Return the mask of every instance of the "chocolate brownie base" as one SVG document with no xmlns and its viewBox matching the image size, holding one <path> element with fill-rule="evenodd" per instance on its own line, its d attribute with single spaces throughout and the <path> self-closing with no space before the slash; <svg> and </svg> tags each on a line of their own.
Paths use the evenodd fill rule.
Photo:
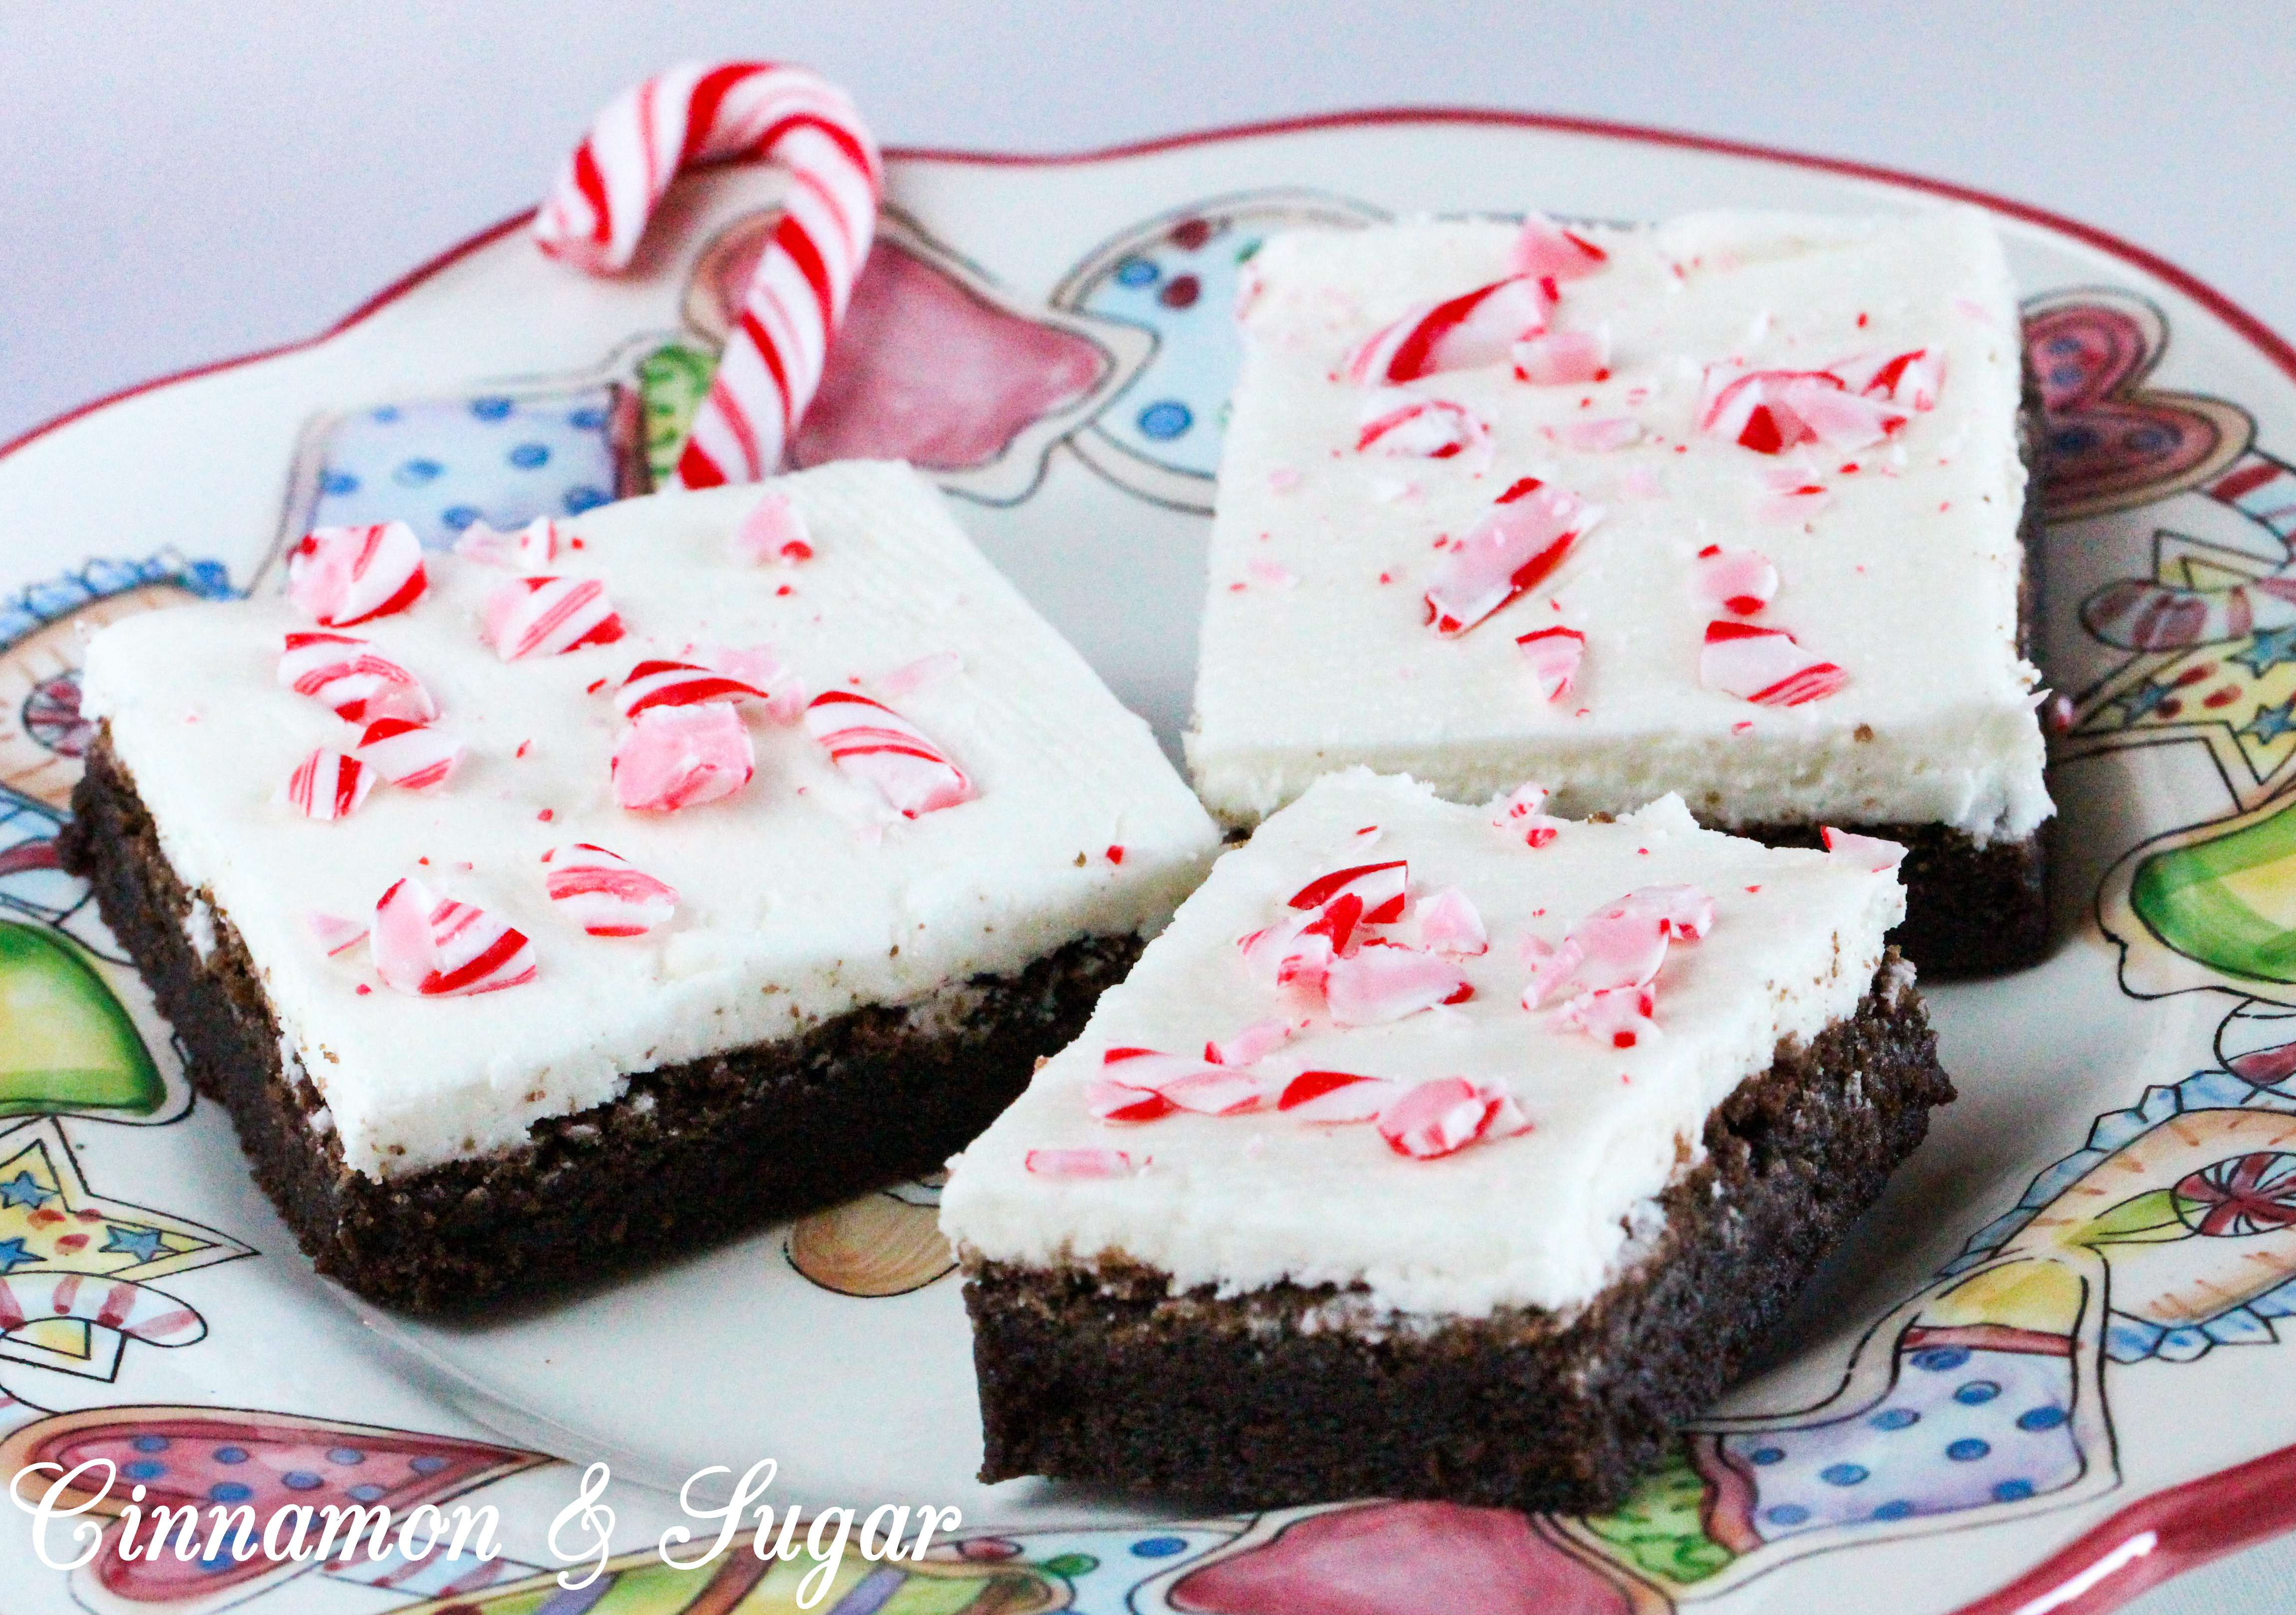
<svg viewBox="0 0 2296 1615">
<path fill-rule="evenodd" d="M 182 1042 L 193 1086 L 228 1108 L 259 1182 L 320 1271 L 376 1301 L 429 1312 L 595 1278 L 649 1256 L 690 1248 L 938 1168 L 1022 1091 L 1035 1062 L 1076 1037 L 1101 992 L 1126 975 L 1142 946 L 1138 937 L 1079 938 L 1010 977 L 979 977 L 913 1009 L 865 1006 L 797 1037 L 636 1075 L 619 1102 L 535 1125 L 523 1146 L 377 1181 L 343 1165 L 317 1090 L 300 1070 L 283 1070 L 278 1029 L 251 961 L 225 914 L 215 915 L 216 947 L 202 962 L 183 929 L 193 898 L 167 862 L 133 784 L 101 735 L 89 752 L 62 848 L 66 867 L 92 881 L 103 919 L 135 959 Z"/>
<path fill-rule="evenodd" d="M 1928 1110 L 1954 1097 L 1917 994 L 1892 986 L 1893 952 L 1856 1013 L 1808 1045 L 1781 1044 L 1773 1068 L 1746 1080 L 1708 1119 L 1705 1160 L 1660 1196 L 1665 1221 L 1647 1256 L 1587 1307 L 1567 1316 L 1518 1307 L 1480 1320 L 1380 1315 L 1357 1291 L 1282 1284 L 1225 1299 L 1208 1287 L 1172 1295 L 1162 1272 L 1119 1261 L 1052 1271 L 975 1262 L 967 1283 L 985 1434 L 984 1481 L 1031 1474 L 1201 1496 L 1258 1509 L 1357 1496 L 1438 1498 L 1529 1510 L 1595 1511 L 1617 1504 L 1674 1429 L 1722 1392 L 1841 1235 L 1925 1134 Z"/>
<path fill-rule="evenodd" d="M 2044 832 L 1980 845 L 1965 832 L 1942 824 L 1837 824 L 1838 829 L 1900 842 L 1908 851 L 1898 873 L 1906 895 L 1906 918 L 1889 937 L 1927 980 L 1989 974 L 2029 967 L 2045 957 L 2050 935 Z M 1822 833 L 1816 824 L 1730 826 L 1734 832 L 1773 846 L 1822 847 Z"/>
</svg>

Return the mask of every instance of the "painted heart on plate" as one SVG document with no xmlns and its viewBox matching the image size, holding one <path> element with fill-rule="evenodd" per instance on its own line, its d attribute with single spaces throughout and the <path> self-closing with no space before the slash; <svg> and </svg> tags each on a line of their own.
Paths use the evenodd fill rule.
<svg viewBox="0 0 2296 1615">
<path fill-rule="evenodd" d="M 2167 329 L 2161 313 L 2148 301 L 2126 293 L 2096 289 L 2038 299 L 2027 307 L 2024 325 L 2027 357 L 2039 386 L 2046 424 L 2039 461 L 2045 512 L 2050 521 L 2064 521 L 2153 503 L 2207 481 L 2244 453 L 2254 437 L 2254 422 L 2245 412 L 2219 399 L 2145 389 L 2141 385 L 2166 348 Z"/>
</svg>

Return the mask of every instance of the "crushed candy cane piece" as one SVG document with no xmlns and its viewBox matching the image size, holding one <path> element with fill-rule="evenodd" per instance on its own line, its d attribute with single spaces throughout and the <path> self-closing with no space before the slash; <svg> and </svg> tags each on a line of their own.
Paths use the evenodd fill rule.
<svg viewBox="0 0 2296 1615">
<path fill-rule="evenodd" d="M 1087 1084 L 1084 1094 L 1086 1109 L 1096 1119 L 1108 1123 L 1138 1124 L 1160 1119 L 1176 1109 L 1172 1103 L 1152 1088 L 1141 1087 L 1110 1078 L 1099 1078 Z"/>
<path fill-rule="evenodd" d="M 1683 884 L 1639 888 L 1620 899 L 1620 906 L 1647 911 L 1654 915 L 1662 931 L 1670 937 L 1684 941 L 1702 940 L 1713 925 L 1716 912 L 1713 898 L 1697 885 Z"/>
<path fill-rule="evenodd" d="M 1837 362 L 1828 368 L 1841 380 L 1847 390 L 1864 396 L 1882 398 L 1920 414 L 1935 408 L 1944 379 L 1944 356 L 1923 348 L 1887 356 L 1857 356 Z"/>
<path fill-rule="evenodd" d="M 1695 584 L 1702 597 L 1737 615 L 1751 616 L 1759 611 L 1774 596 L 1780 583 L 1775 564 L 1754 550 L 1726 550 L 1718 545 L 1708 545 L 1698 553 L 1695 564 Z"/>
<path fill-rule="evenodd" d="M 1298 910 L 1318 910 L 1342 895 L 1352 895 L 1363 901 L 1362 922 L 1377 926 L 1397 922 L 1404 916 L 1408 902 L 1408 861 L 1398 859 L 1381 863 L 1349 866 L 1324 874 L 1304 885 L 1287 900 L 1287 906 Z"/>
<path fill-rule="evenodd" d="M 1385 455 L 1443 459 L 1489 443 L 1488 429 L 1480 418 L 1464 406 L 1447 400 L 1427 398 L 1401 389 L 1387 388 L 1375 392 L 1365 402 L 1356 447 L 1358 452 L 1369 452 L 1375 447 Z"/>
<path fill-rule="evenodd" d="M 1472 994 L 1472 988 L 1454 963 L 1436 954 L 1373 939 L 1351 955 L 1332 959 L 1324 967 L 1324 996 L 1332 1019 L 1341 1026 L 1382 1025 L 1439 1004 L 1462 1002 Z"/>
<path fill-rule="evenodd" d="M 1292 1024 L 1281 1019 L 1269 1018 L 1249 1024 L 1226 1040 L 1209 1040 L 1203 1056 L 1210 1063 L 1229 1066 L 1249 1065 L 1261 1060 L 1290 1039 L 1295 1029 Z"/>
<path fill-rule="evenodd" d="M 1643 440 L 1644 430 L 1639 422 L 1627 416 L 1567 422 L 1560 425 L 1541 426 L 1541 434 L 1560 447 L 1579 452 L 1609 453 L 1630 447 Z M 1645 497 L 1655 492 L 1654 474 L 1640 467 L 1628 474 L 1627 492 Z"/>
<path fill-rule="evenodd" d="M 1521 230 L 1511 249 L 1508 265 L 1511 273 L 1562 283 L 1595 274 L 1604 266 L 1608 255 L 1603 250 L 1578 234 L 1562 226 L 1543 213 L 1528 214 Z"/>
<path fill-rule="evenodd" d="M 481 520 L 472 521 L 452 546 L 456 555 L 480 562 L 523 571 L 536 571 L 552 563 L 567 546 L 555 521 L 542 515 L 514 533 L 501 533 Z"/>
<path fill-rule="evenodd" d="M 643 935 L 669 922 L 680 899 L 676 889 L 606 848 L 589 843 L 575 843 L 554 849 L 545 857 L 552 865 L 545 877 L 546 896 L 562 912 L 591 936 L 618 938 Z"/>
<path fill-rule="evenodd" d="M 770 490 L 760 498 L 737 529 L 732 543 L 735 560 L 752 566 L 770 564 L 792 565 L 812 559 L 816 553 L 808 525 L 785 494 Z"/>
<path fill-rule="evenodd" d="M 961 671 L 964 664 L 962 657 L 954 651 L 943 651 L 919 658 L 897 668 L 873 682 L 889 696 L 902 696 Z"/>
<path fill-rule="evenodd" d="M 1657 976 L 1669 947 L 1669 929 L 1666 917 L 1653 906 L 1622 899 L 1584 916 L 1570 927 L 1565 939 L 1579 950 L 1581 958 L 1573 978 L 1579 988 L 1598 990 L 1646 985 Z"/>
<path fill-rule="evenodd" d="M 742 679 L 696 664 L 666 660 L 646 660 L 636 664 L 625 677 L 613 700 L 617 711 L 626 719 L 633 719 L 641 712 L 657 708 L 767 699 L 767 692 Z"/>
<path fill-rule="evenodd" d="M 406 523 L 396 521 L 370 526 L 319 528 L 306 534 L 291 551 L 288 561 L 288 594 L 295 604 L 324 627 L 342 627 L 406 610 L 428 587 L 420 540 Z"/>
<path fill-rule="evenodd" d="M 594 578 L 541 575 L 521 578 L 504 584 L 490 596 L 486 609 L 485 636 L 505 663 L 537 654 L 561 654 L 582 648 L 614 643 L 624 636 L 624 627 L 605 594 L 603 584 Z"/>
<path fill-rule="evenodd" d="M 1416 907 L 1421 944 L 1437 953 L 1455 957 L 1472 957 L 1483 955 L 1488 948 L 1488 934 L 1479 911 L 1466 894 L 1456 886 L 1448 886 L 1423 899 Z"/>
<path fill-rule="evenodd" d="M 763 708 L 769 720 L 786 726 L 800 722 L 809 697 L 806 685 L 770 644 L 762 644 L 746 647 L 728 647 L 716 644 L 691 647 L 687 652 L 702 665 L 761 690 L 772 691 Z"/>
<path fill-rule="evenodd" d="M 1300 1072 L 1284 1086 L 1277 1102 L 1277 1110 L 1300 1121 L 1335 1124 L 1372 1122 L 1406 1090 L 1394 1080 L 1332 1070 L 1317 1070 Z"/>
<path fill-rule="evenodd" d="M 1496 364 L 1507 358 L 1514 341 L 1542 330 L 1555 300 L 1551 289 L 1534 277 L 1517 275 L 1441 301 L 1414 308 L 1367 339 L 1349 357 L 1343 369 L 1349 381 L 1360 384 L 1406 382 L 1431 373 Z"/>
<path fill-rule="evenodd" d="M 1904 845 L 1883 838 L 1869 837 L 1822 825 L 1822 833 L 1828 854 L 1855 867 L 1878 873 L 1898 868 L 1908 851 Z"/>
<path fill-rule="evenodd" d="M 1511 348 L 1516 380 L 1539 385 L 1565 385 L 1592 382 L 1608 377 L 1609 345 L 1607 332 L 1548 332 L 1515 342 Z"/>
<path fill-rule="evenodd" d="M 286 803 L 308 818 L 332 822 L 348 816 L 364 802 L 375 783 L 375 774 L 352 757 L 324 747 L 314 750 L 295 767 L 283 791 Z"/>
<path fill-rule="evenodd" d="M 1549 1027 L 1555 1031 L 1578 1031 L 1614 1049 L 1630 1048 L 1658 1037 L 1660 1031 L 1654 1021 L 1655 996 L 1650 986 L 1620 986 L 1583 992 L 1567 1002 L 1550 1019 Z"/>
<path fill-rule="evenodd" d="M 755 762 L 750 734 L 734 707 L 725 702 L 706 702 L 693 706 L 653 708 L 641 713 L 619 736 L 610 764 L 616 804 L 627 809 L 671 811 L 721 799 L 742 789 L 754 775 Z"/>
<path fill-rule="evenodd" d="M 1554 996 L 1572 979 L 1584 959 L 1583 948 L 1567 937 L 1560 945 L 1549 944 L 1536 937 L 1527 936 L 1521 939 L 1522 951 L 1533 968 L 1521 1000 L 1523 1009 L 1533 1010 Z"/>
<path fill-rule="evenodd" d="M 1444 553 L 1425 594 L 1425 620 L 1440 636 L 1453 637 L 1468 630 L 1546 578 L 1562 563 L 1574 543 L 1601 518 L 1601 509 L 1586 504 L 1573 495 L 1524 479 L 1500 498 L 1497 504 Z"/>
<path fill-rule="evenodd" d="M 1419 1160 L 1436 1160 L 1487 1139 L 1510 1136 L 1529 1129 L 1529 1123 L 1506 1091 L 1494 1083 L 1473 1083 L 1455 1076 L 1422 1083 L 1406 1090 L 1384 1109 L 1375 1122 L 1379 1134 L 1396 1153 Z"/>
<path fill-rule="evenodd" d="M 1847 673 L 1835 664 L 1812 657 L 1786 632 L 1732 621 L 1710 621 L 1698 662 L 1701 686 L 1740 697 L 1757 705 L 1796 706 L 1834 694 L 1849 682 Z"/>
<path fill-rule="evenodd" d="M 1544 814 L 1541 810 L 1551 793 L 1545 786 L 1528 782 L 1492 805 L 1499 811 L 1491 822 L 1495 827 L 1521 835 L 1529 846 L 1536 849 L 1551 843 L 1567 821 Z"/>
<path fill-rule="evenodd" d="M 1133 1176 L 1151 1164 L 1151 1158 L 1144 1156 L 1136 1161 L 1128 1152 L 1112 1149 L 1093 1148 L 1068 1148 L 1061 1149 L 1031 1149 L 1024 1154 L 1023 1169 L 1032 1174 L 1060 1178 L 1084 1179 L 1119 1178 Z"/>
<path fill-rule="evenodd" d="M 378 652 L 365 639 L 339 634 L 298 631 L 286 634 L 276 670 L 277 683 L 297 693 L 313 698 L 350 723 L 390 716 L 423 722 L 438 715 L 435 701 L 408 670 Z"/>
<path fill-rule="evenodd" d="M 1586 641 L 1585 634 L 1567 627 L 1549 627 L 1519 636 L 1516 643 L 1525 659 L 1543 699 L 1550 702 L 1561 700 L 1570 691 L 1584 654 Z"/>
<path fill-rule="evenodd" d="M 472 905 L 445 898 L 417 879 L 409 876 L 392 884 L 378 903 L 369 940 L 373 966 L 385 984 L 404 994 L 423 996 L 464 996 L 511 988 L 533 980 L 537 971 L 529 940 L 524 934 Z"/>
<path fill-rule="evenodd" d="M 1247 562 L 1247 571 L 1252 578 L 1265 586 L 1275 587 L 1295 587 L 1300 581 L 1298 575 L 1280 563 L 1256 557 Z"/>
<path fill-rule="evenodd" d="M 1853 451 L 1865 448 L 1898 431 L 1914 414 L 1934 408 L 1943 381 L 1942 359 L 1918 349 L 1889 357 L 1857 356 L 1816 371 L 1753 370 L 1742 364 L 1718 365 L 1706 371 L 1697 420 L 1700 430 L 1760 453 L 1774 455 L 1803 443 L 1819 442 L 1830 449 Z"/>
<path fill-rule="evenodd" d="M 849 691 L 829 691 L 815 698 L 805 709 L 804 721 L 809 734 L 826 748 L 839 768 L 870 784 L 893 809 L 909 819 L 972 800 L 976 793 L 967 775 L 915 726 L 883 704 Z"/>
<path fill-rule="evenodd" d="M 306 929 L 328 956 L 339 955 L 367 936 L 369 928 L 365 923 L 318 910 L 307 910 L 302 917 Z"/>
<path fill-rule="evenodd" d="M 387 783 L 411 791 L 427 790 L 444 782 L 464 754 L 464 744 L 451 734 L 402 718 L 384 717 L 366 725 L 352 754 L 358 761 L 375 771 Z"/>
</svg>

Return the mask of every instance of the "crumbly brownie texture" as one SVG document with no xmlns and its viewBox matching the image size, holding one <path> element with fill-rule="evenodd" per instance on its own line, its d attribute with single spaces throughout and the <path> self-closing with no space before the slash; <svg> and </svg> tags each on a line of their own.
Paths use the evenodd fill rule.
<svg viewBox="0 0 2296 1615">
<path fill-rule="evenodd" d="M 182 1041 L 193 1085 L 228 1108 L 260 1183 L 319 1270 L 369 1299 L 420 1311 L 452 1310 L 493 1297 L 592 1280 L 646 1257 L 704 1242 L 937 1168 L 1021 1092 L 1035 1061 L 1074 1038 L 1103 989 L 1124 976 L 1142 946 L 1136 936 L 1077 939 L 1013 977 L 976 977 L 920 1010 L 865 1006 L 791 1038 L 634 1076 L 619 1101 L 534 1125 L 524 1146 L 381 1181 L 346 1168 L 308 1078 L 283 1070 L 278 1029 L 252 963 L 226 914 L 215 915 L 215 948 L 202 963 L 184 931 L 193 898 L 170 869 L 135 788 L 101 735 L 90 750 L 62 848 L 67 867 L 92 880 L 103 919 L 131 953 Z"/>
<path fill-rule="evenodd" d="M 1906 919 L 1890 935 L 1892 943 L 1930 980 L 1989 974 L 2029 967 L 2046 956 L 2049 937 L 2046 829 L 2021 840 L 1997 840 L 1983 844 L 1947 824 L 1843 824 L 1835 828 L 1898 842 L 1909 849 L 1898 873 L 1906 890 Z M 1817 826 L 1767 825 L 1734 829 L 1734 832 L 1773 846 L 1816 848 L 1824 844 Z"/>
<path fill-rule="evenodd" d="M 1926 1132 L 1928 1110 L 1954 1097 L 1916 993 L 1899 989 L 1894 948 L 1855 1014 L 1808 1044 L 1783 1044 L 1770 1070 L 1748 1078 L 1708 1119 L 1705 1160 L 1662 1194 L 1665 1224 L 1641 1262 L 1586 1308 L 1568 1316 L 1520 1307 L 1472 1321 L 1381 1316 L 1338 1288 L 1279 1285 L 1226 1299 L 1204 1287 L 1175 1297 L 1160 1272 L 1125 1263 L 1052 1271 L 983 1262 L 967 1282 L 985 1433 L 984 1481 L 1035 1474 L 1272 1507 L 1354 1496 L 1432 1497 L 1528 1510 L 1593 1511 L 1615 1505 L 1673 1430 L 1726 1388 L 1823 1258 Z"/>
</svg>

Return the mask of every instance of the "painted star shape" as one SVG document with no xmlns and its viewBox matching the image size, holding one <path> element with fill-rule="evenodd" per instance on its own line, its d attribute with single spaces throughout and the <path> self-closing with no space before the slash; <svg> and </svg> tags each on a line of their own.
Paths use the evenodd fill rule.
<svg viewBox="0 0 2296 1615">
<path fill-rule="evenodd" d="M 2148 683 L 2120 698 L 2123 723 L 2134 723 L 2148 715 L 2173 693 L 2173 686 Z"/>
<path fill-rule="evenodd" d="M 2276 708 L 2259 708 L 2250 723 L 2235 731 L 2240 735 L 2251 737 L 2264 743 L 2269 743 L 2296 730 L 2296 696 Z"/>
<path fill-rule="evenodd" d="M 107 1228 L 107 1242 L 102 1248 L 103 1253 L 124 1252 L 133 1255 L 138 1263 L 155 1261 L 163 1251 L 162 1236 L 156 1229 L 133 1228 L 115 1225 Z"/>
<path fill-rule="evenodd" d="M 48 1201 L 58 1197 L 55 1192 L 39 1184 L 28 1170 L 20 1170 L 12 1178 L 0 1182 L 0 1209 L 24 1207 L 37 1209 Z"/>
<path fill-rule="evenodd" d="M 2250 648 L 2231 655 L 2227 660 L 2245 665 L 2253 675 L 2260 676 L 2280 662 L 2296 661 L 2296 624 L 2283 628 L 2259 631 L 2254 635 Z"/>
<path fill-rule="evenodd" d="M 20 1237 L 0 1241 L 0 1275 L 11 1272 L 17 1267 L 36 1262 L 40 1259 L 27 1249 L 25 1241 Z"/>
</svg>

